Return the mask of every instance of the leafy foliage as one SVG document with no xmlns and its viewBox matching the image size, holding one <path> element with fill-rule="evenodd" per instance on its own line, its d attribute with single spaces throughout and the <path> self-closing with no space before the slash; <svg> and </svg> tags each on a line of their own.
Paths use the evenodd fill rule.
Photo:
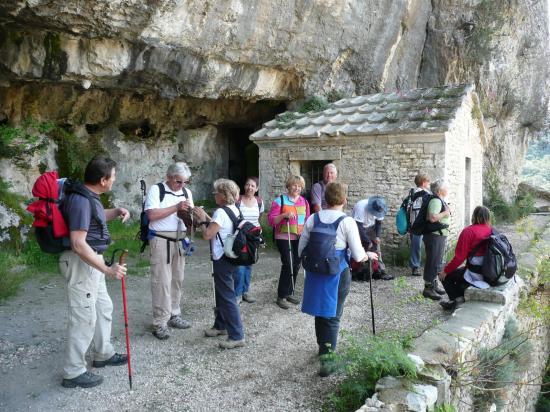
<svg viewBox="0 0 550 412">
<path fill-rule="evenodd" d="M 486 178 L 486 206 L 491 210 L 493 223 L 502 222 L 514 222 L 526 216 L 534 211 L 534 200 L 531 194 L 518 194 L 513 202 L 507 202 L 502 196 L 500 191 L 501 183 L 498 172 L 495 167 L 488 170 Z"/>
<path fill-rule="evenodd" d="M 306 113 L 312 111 L 316 112 L 317 111 L 321 111 L 326 109 L 330 107 L 330 104 L 322 97 L 316 96 L 312 96 L 306 100 L 298 110 L 298 112 L 302 113 Z"/>
<path fill-rule="evenodd" d="M 324 406 L 324 410 L 340 412 L 356 410 L 362 406 L 366 398 L 373 395 L 376 382 L 384 376 L 404 376 L 413 380 L 416 376 L 416 369 L 414 364 L 408 356 L 405 350 L 411 343 L 410 337 L 399 337 L 387 335 L 388 336 L 368 336 L 360 338 L 349 337 L 341 354 L 329 354 L 335 364 L 346 371 L 346 376 L 340 383 L 336 391 L 330 394 Z"/>
<path fill-rule="evenodd" d="M 550 191 L 550 131 L 548 131 L 538 139 L 530 144 L 527 154 L 522 174 L 522 176 L 525 180 L 533 185 Z"/>
<path fill-rule="evenodd" d="M 38 122 L 31 118 L 26 118 L 19 127 L 7 125 L 0 125 L 0 158 L 8 158 L 17 165 L 23 168 L 27 166 L 26 162 L 26 158 L 33 155 L 35 152 L 44 150 L 48 143 L 45 134 L 51 131 L 56 126 L 50 122 Z"/>
</svg>

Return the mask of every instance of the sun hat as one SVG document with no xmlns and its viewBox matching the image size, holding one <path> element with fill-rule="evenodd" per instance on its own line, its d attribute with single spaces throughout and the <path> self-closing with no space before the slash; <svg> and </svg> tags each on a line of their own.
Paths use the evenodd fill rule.
<svg viewBox="0 0 550 412">
<path fill-rule="evenodd" d="M 367 212 L 373 216 L 378 219 L 382 219 L 387 212 L 387 207 L 384 200 L 381 196 L 373 196 L 368 199 L 367 208 Z"/>
</svg>

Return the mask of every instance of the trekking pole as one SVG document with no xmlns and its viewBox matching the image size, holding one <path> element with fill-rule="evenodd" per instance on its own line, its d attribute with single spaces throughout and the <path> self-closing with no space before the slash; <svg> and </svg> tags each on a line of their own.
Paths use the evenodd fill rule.
<svg viewBox="0 0 550 412">
<path fill-rule="evenodd" d="M 214 303 L 213 312 L 214 310 L 214 315 L 216 318 L 217 314 L 217 308 L 216 295 L 215 288 L 214 271 L 213 258 L 212 243 L 209 239 L 209 244 L 210 258 L 211 266 L 212 286 Z"/>
<path fill-rule="evenodd" d="M 374 308 L 373 302 L 372 281 L 372 261 L 369 257 L 368 264 L 369 262 L 369 278 L 370 298 L 371 311 L 372 325 L 373 335 L 375 335 L 375 329 Z"/>
<path fill-rule="evenodd" d="M 126 294 L 125 279 L 124 275 L 121 280 L 122 293 L 123 305 L 124 316 L 125 332 L 126 343 L 127 353 L 128 377 L 130 390 L 132 390 L 132 378 L 131 361 L 130 342 L 128 321 L 127 306 Z M 119 264 L 123 266 L 126 262 L 126 258 L 129 251 L 126 248 L 122 253 L 119 259 Z"/>
<path fill-rule="evenodd" d="M 292 248 L 290 236 L 290 227 L 289 220 L 287 217 L 287 233 L 288 237 L 289 255 L 291 271 L 291 278 L 292 292 L 292 296 L 294 295 L 295 285 L 294 272 L 293 263 Z"/>
</svg>

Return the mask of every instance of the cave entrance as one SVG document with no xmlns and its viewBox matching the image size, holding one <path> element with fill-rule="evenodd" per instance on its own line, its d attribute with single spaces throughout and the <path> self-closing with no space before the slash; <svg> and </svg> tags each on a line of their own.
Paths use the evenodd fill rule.
<svg viewBox="0 0 550 412">
<path fill-rule="evenodd" d="M 249 136 L 255 131 L 251 128 L 232 128 L 227 129 L 228 145 L 228 170 L 227 172 L 228 178 L 236 182 L 242 190 L 244 186 L 245 181 L 248 176 L 259 176 L 259 168 L 258 164 L 259 154 L 259 150 L 258 146 L 249 140 Z"/>
</svg>

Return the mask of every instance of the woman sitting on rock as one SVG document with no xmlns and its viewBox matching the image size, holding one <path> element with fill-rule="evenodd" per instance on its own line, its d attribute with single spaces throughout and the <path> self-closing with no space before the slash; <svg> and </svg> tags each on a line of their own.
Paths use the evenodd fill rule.
<svg viewBox="0 0 550 412">
<path fill-rule="evenodd" d="M 205 337 L 215 337 L 219 335 L 228 335 L 228 339 L 219 343 L 220 348 L 229 349 L 245 346 L 244 334 L 239 307 L 234 290 L 234 276 L 238 267 L 225 258 L 222 242 L 226 240 L 227 236 L 234 233 L 233 221 L 224 209 L 226 206 L 237 218 L 240 212 L 235 205 L 239 195 L 239 188 L 234 181 L 226 179 L 218 179 L 213 182 L 215 202 L 220 208 L 216 210 L 211 218 L 201 208 L 193 208 L 193 214 L 197 221 L 207 225 L 203 232 L 203 238 L 210 241 L 213 264 L 213 274 L 215 287 L 216 315 L 213 327 L 205 330 Z"/>
<path fill-rule="evenodd" d="M 302 309 L 304 313 L 315 316 L 315 329 L 320 356 L 325 355 L 336 349 L 337 339 L 340 321 L 343 311 L 344 303 L 349 291 L 351 282 L 351 276 L 347 261 L 347 249 L 349 248 L 352 257 L 355 261 L 360 262 L 370 259 L 377 260 L 377 254 L 373 252 L 366 252 L 362 246 L 357 226 L 353 218 L 347 217 L 343 210 L 347 200 L 347 185 L 335 182 L 327 184 L 325 192 L 325 198 L 328 208 L 317 212 L 308 219 L 304 227 L 298 248 L 301 256 L 308 243 L 312 231 L 319 223 L 327 225 L 335 223 L 338 219 L 342 218 L 337 225 L 335 247 L 340 259 L 340 265 L 335 275 L 330 275 L 306 271 Z M 319 374 L 324 377 L 330 375 L 334 370 L 331 360 L 321 357 L 321 368 Z"/>
<path fill-rule="evenodd" d="M 273 228 L 276 245 L 279 250 L 282 264 L 278 286 L 278 296 L 276 302 L 279 307 L 283 309 L 289 309 L 289 303 L 296 304 L 300 303 L 300 299 L 294 296 L 295 283 L 300 265 L 298 250 L 298 243 L 304 223 L 310 214 L 310 209 L 309 204 L 305 198 L 300 195 L 305 185 L 304 179 L 300 176 L 290 176 L 286 182 L 287 194 L 282 194 L 273 201 L 268 216 L 268 222 Z"/>
<path fill-rule="evenodd" d="M 449 298 L 449 301 L 441 301 L 440 304 L 445 310 L 454 310 L 457 304 L 464 302 L 464 290 L 471 285 L 481 289 L 488 288 L 490 285 L 483 280 L 483 276 L 475 271 L 479 269 L 483 263 L 483 258 L 486 251 L 486 246 L 480 243 L 489 237 L 492 231 L 490 224 L 490 213 L 489 209 L 483 206 L 477 206 L 473 212 L 471 220 L 471 225 L 463 229 L 459 236 L 453 258 L 438 275 Z M 469 258 L 469 256 L 476 247 L 477 249 L 473 256 Z M 458 267 L 465 261 L 467 261 L 465 267 Z"/>
</svg>

